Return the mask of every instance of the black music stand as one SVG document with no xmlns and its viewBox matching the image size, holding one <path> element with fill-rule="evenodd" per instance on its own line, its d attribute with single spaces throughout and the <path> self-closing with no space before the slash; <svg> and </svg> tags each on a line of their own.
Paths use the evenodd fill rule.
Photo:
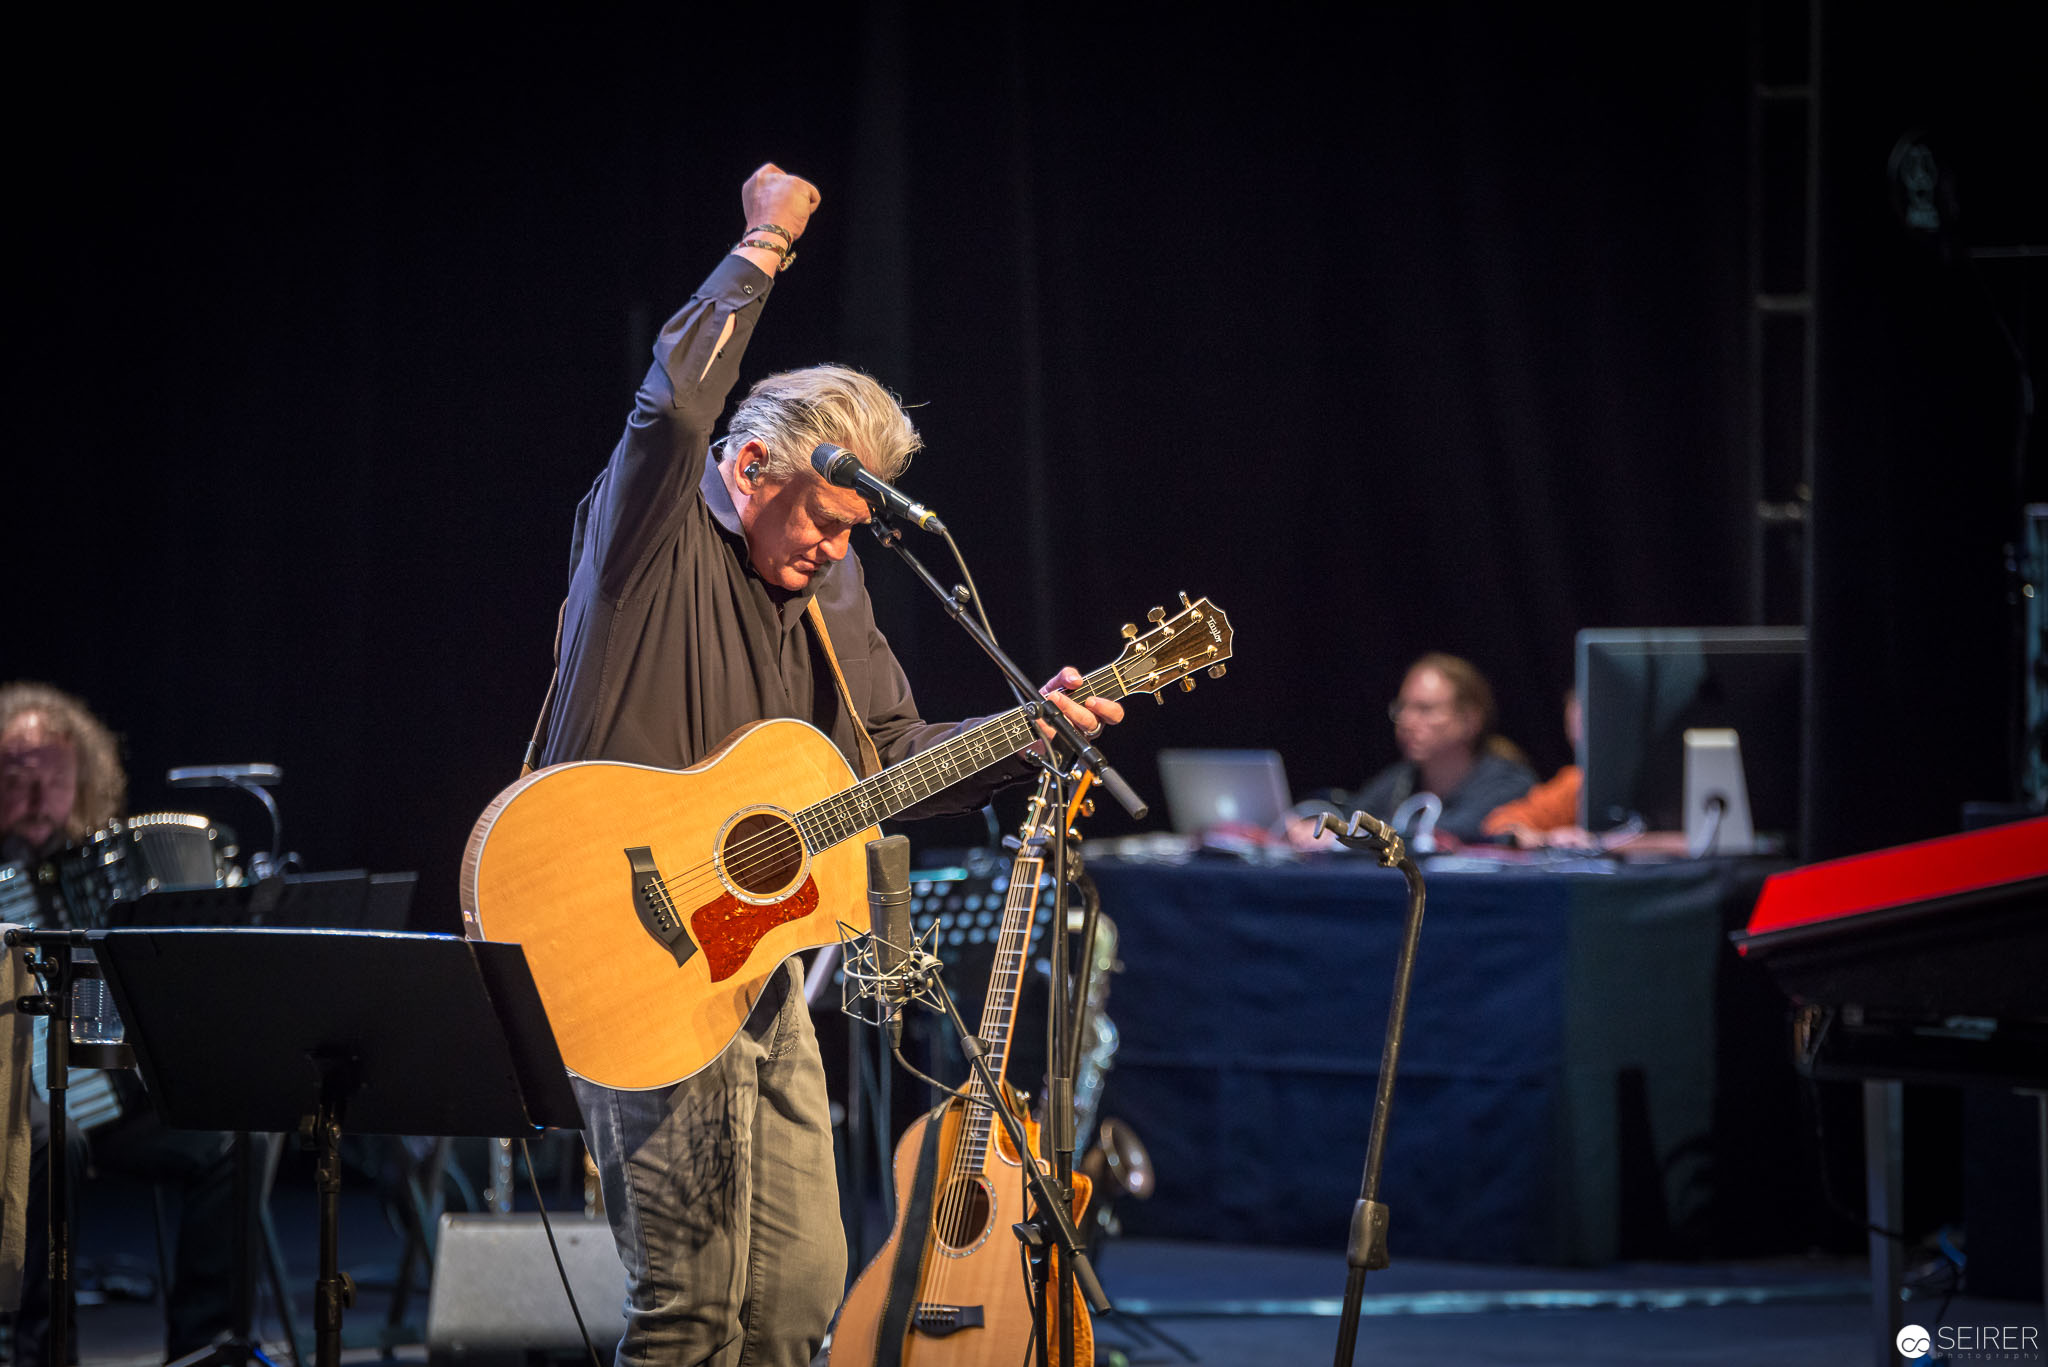
<svg viewBox="0 0 2048 1367">
<path fill-rule="evenodd" d="M 579 1109 L 520 946 L 441 936 L 329 930 L 240 929 L 125 929 L 89 933 L 161 1120 L 174 1128 L 298 1132 L 316 1148 L 320 1211 L 320 1268 L 314 1314 L 317 1367 L 338 1367 L 342 1310 L 353 1300 L 353 1286 L 338 1265 L 341 1132 L 486 1137 L 532 1133 L 544 1127 L 581 1128 Z"/>
<path fill-rule="evenodd" d="M 358 869 L 290 875 L 231 886 L 163 889 L 108 903 L 102 928 L 238 927 L 321 928 L 390 931 L 403 931 L 416 881 L 416 874 L 375 874 Z"/>
</svg>

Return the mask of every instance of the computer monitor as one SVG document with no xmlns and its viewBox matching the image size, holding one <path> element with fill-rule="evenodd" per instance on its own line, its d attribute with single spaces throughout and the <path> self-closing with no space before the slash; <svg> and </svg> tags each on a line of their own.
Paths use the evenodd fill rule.
<svg viewBox="0 0 2048 1367">
<path fill-rule="evenodd" d="M 1576 641 L 1576 684 L 1584 721 L 1576 755 L 1583 779 L 1580 816 L 1585 827 L 1599 833 L 1636 816 L 1651 830 L 1678 830 L 1684 827 L 1685 731 L 1697 728 L 1730 728 L 1737 732 L 1755 830 L 1762 841 L 1779 840 L 1796 852 L 1801 798 L 1801 748 L 1806 635 L 1803 628 L 1745 628 L 1581 630 Z"/>
<path fill-rule="evenodd" d="M 1195 835 L 1222 825 L 1243 825 L 1271 831 L 1288 811 L 1290 801 L 1281 755 L 1273 750 L 1165 749 L 1159 753 L 1161 778 L 1175 832 Z"/>
</svg>

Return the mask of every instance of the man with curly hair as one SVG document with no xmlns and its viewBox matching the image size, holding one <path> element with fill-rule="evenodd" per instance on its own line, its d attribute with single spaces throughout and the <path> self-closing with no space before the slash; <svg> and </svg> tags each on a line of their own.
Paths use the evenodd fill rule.
<svg viewBox="0 0 2048 1367">
<path fill-rule="evenodd" d="M 126 780 L 113 734 L 76 698 L 46 684 L 18 682 L 0 686 L 0 861 L 32 863 L 78 841 L 116 817 L 125 799 Z"/>
<path fill-rule="evenodd" d="M 210 1344 L 232 1327 L 233 1245 L 220 1231 L 231 1228 L 235 1212 L 231 1139 L 225 1134 L 167 1130 L 157 1123 L 140 1088 L 126 1088 L 128 1113 L 89 1136 L 69 1135 L 74 1174 L 92 1166 L 167 1184 L 182 1193 L 183 1210 L 167 1303 L 167 1360 L 175 1360 Z M 0 685 L 0 861 L 34 865 L 81 840 L 116 817 L 125 805 L 126 779 L 114 734 L 78 699 L 46 684 L 19 682 Z M 39 1367 L 44 1362 L 50 1312 L 48 1271 L 44 1255 L 48 1224 L 48 1109 L 38 1100 L 31 1104 L 32 1157 L 26 1214 L 29 1244 L 13 1338 L 15 1367 Z M 77 1345 L 75 1323 L 68 1342 Z M 75 1322 L 75 1304 L 65 1311 Z"/>
</svg>

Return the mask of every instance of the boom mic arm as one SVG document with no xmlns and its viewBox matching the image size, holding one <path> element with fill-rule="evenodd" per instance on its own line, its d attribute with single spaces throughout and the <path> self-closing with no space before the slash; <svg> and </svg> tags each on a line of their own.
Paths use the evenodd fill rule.
<svg viewBox="0 0 2048 1367">
<path fill-rule="evenodd" d="M 282 782 L 282 768 L 266 762 L 224 765 L 179 767 L 167 771 L 166 783 L 172 788 L 227 787 L 241 788 L 274 786 Z"/>
<path fill-rule="evenodd" d="M 167 771 L 166 782 L 172 788 L 234 788 L 248 793 L 260 801 L 269 817 L 271 832 L 270 848 L 267 855 L 251 855 L 251 872 L 259 878 L 281 870 L 282 863 L 281 814 L 277 803 L 268 790 L 282 781 L 282 767 L 268 762 L 223 765 L 179 767 Z"/>
</svg>

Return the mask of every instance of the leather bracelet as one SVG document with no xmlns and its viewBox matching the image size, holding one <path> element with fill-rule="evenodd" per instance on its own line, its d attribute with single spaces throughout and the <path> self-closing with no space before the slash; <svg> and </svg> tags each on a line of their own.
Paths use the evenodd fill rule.
<svg viewBox="0 0 2048 1367">
<path fill-rule="evenodd" d="M 758 225 L 751 226 L 746 230 L 749 234 L 761 232 L 770 232 L 782 237 L 789 244 L 790 248 L 794 249 L 794 236 L 784 228 L 771 222 L 765 222 Z"/>
<path fill-rule="evenodd" d="M 741 240 L 735 247 L 747 247 L 772 252 L 780 257 L 780 269 L 786 270 L 793 265 L 796 255 L 794 251 L 770 240 L 749 237 Z"/>
</svg>

